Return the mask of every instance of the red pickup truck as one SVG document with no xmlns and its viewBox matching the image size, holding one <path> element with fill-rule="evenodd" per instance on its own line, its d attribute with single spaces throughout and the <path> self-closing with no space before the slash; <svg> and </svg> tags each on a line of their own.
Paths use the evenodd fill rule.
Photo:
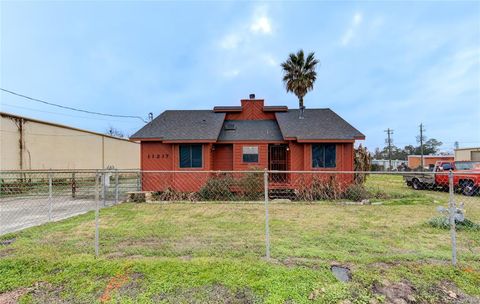
<svg viewBox="0 0 480 304">
<path fill-rule="evenodd" d="M 453 182 L 455 189 L 460 191 L 465 195 L 471 196 L 479 194 L 480 190 L 480 162 L 469 162 L 465 161 L 459 162 L 452 162 L 438 161 L 435 165 L 432 173 L 431 171 L 423 173 L 408 173 L 404 174 L 404 179 L 408 186 L 412 186 L 415 190 L 428 189 L 435 189 L 437 188 L 448 189 L 449 182 L 448 177 L 449 171 L 453 171 Z"/>
</svg>

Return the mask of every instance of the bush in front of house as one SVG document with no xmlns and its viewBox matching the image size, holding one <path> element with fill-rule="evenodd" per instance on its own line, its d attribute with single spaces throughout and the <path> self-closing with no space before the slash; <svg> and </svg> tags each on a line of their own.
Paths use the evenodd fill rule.
<svg viewBox="0 0 480 304">
<path fill-rule="evenodd" d="M 235 194 L 231 191 L 231 187 L 233 184 L 233 180 L 231 176 L 227 175 L 221 176 L 217 175 L 210 178 L 203 187 L 199 190 L 198 194 L 201 200 L 210 201 L 219 201 L 217 200 L 223 201 L 230 200 L 234 199 Z"/>
<path fill-rule="evenodd" d="M 363 184 L 357 184 L 355 183 L 348 186 L 343 194 L 343 198 L 357 202 L 368 199 L 372 196 L 364 186 Z"/>
<path fill-rule="evenodd" d="M 254 172 L 250 172 L 244 173 L 242 177 L 239 181 L 239 186 L 242 195 L 242 199 L 252 201 L 262 200 L 264 197 L 264 180 L 263 175 L 259 170 L 259 173 Z"/>
<path fill-rule="evenodd" d="M 337 176 L 320 177 L 314 176 L 311 183 L 306 182 L 302 182 L 303 187 L 296 191 L 296 195 L 299 200 L 313 201 L 320 200 L 335 200 L 341 198 L 343 192 L 342 187 L 338 181 Z"/>
</svg>

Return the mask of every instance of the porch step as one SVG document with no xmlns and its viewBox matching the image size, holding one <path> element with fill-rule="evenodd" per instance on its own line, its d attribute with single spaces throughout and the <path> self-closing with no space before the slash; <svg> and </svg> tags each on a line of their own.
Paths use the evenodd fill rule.
<svg viewBox="0 0 480 304">
<path fill-rule="evenodd" d="M 272 199 L 287 199 L 294 200 L 296 197 L 295 193 L 293 189 L 270 189 L 269 192 L 269 198 Z"/>
</svg>

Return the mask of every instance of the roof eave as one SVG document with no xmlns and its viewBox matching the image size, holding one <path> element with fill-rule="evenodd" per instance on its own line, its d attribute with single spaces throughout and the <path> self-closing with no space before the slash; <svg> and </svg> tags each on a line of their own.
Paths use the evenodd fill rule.
<svg viewBox="0 0 480 304">
<path fill-rule="evenodd" d="M 300 143 L 354 143 L 355 141 L 355 139 L 297 139 L 297 142 Z"/>
</svg>

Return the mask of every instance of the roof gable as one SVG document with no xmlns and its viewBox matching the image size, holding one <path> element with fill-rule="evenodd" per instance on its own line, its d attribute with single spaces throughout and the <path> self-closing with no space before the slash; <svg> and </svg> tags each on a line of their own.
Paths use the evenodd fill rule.
<svg viewBox="0 0 480 304">
<path fill-rule="evenodd" d="M 305 109 L 304 119 L 299 119 L 299 109 L 291 109 L 286 112 L 277 112 L 275 115 L 281 131 L 285 139 L 292 139 L 294 138 L 300 141 L 315 140 L 347 140 L 364 139 L 364 135 L 330 109 Z"/>
<path fill-rule="evenodd" d="M 276 120 L 225 120 L 222 129 L 218 138 L 218 142 L 227 141 L 258 140 L 261 141 L 283 141 L 283 137 Z"/>
<path fill-rule="evenodd" d="M 169 110 L 164 112 L 131 136 L 134 139 L 156 139 L 168 141 L 169 140 L 193 140 L 216 141 L 220 132 L 225 117 L 225 113 L 216 113 L 210 110 Z"/>
</svg>

